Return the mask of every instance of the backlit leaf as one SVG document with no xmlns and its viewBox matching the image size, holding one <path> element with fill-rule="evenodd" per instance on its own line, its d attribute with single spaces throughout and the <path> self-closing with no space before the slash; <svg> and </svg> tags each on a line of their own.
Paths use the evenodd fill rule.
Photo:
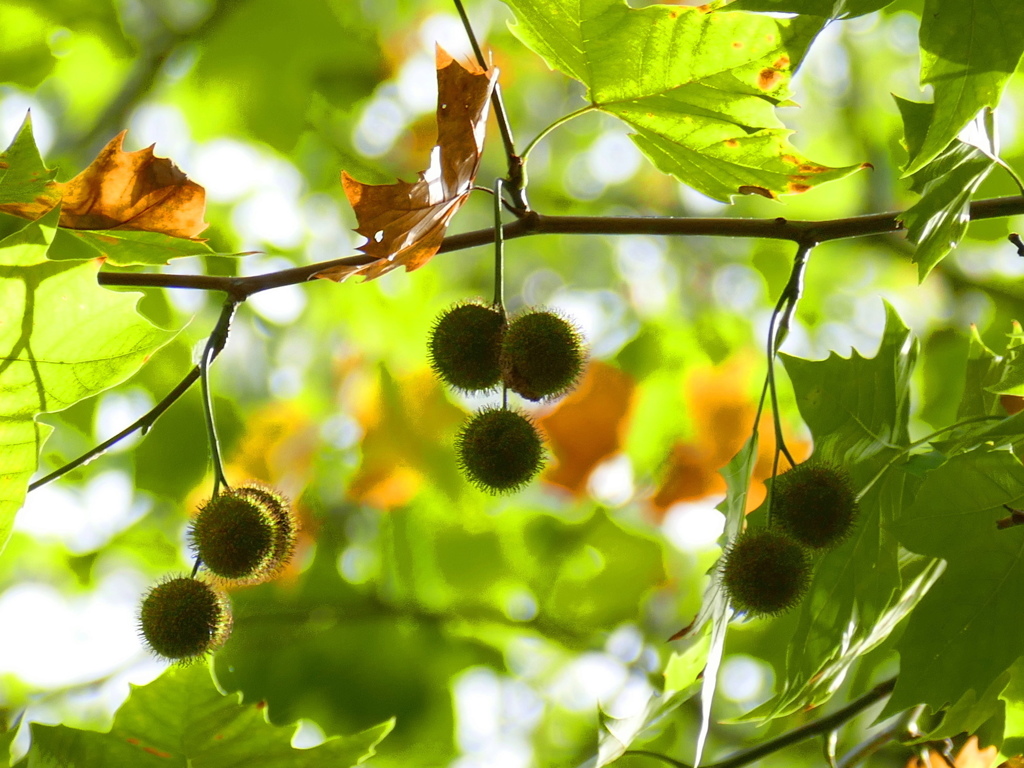
<svg viewBox="0 0 1024 768">
<path fill-rule="evenodd" d="M 16 511 L 21 507 L 29 478 L 38 466 L 38 453 L 51 428 L 34 420 L 38 413 L 58 411 L 123 381 L 134 372 L 173 334 L 156 328 L 136 312 L 137 296 L 106 290 L 95 282 L 101 262 L 48 262 L 47 252 L 57 227 L 57 210 L 0 241 L 0 303 L 7 321 L 0 324 L 0 547 L 8 540 Z"/>
<path fill-rule="evenodd" d="M 497 69 L 484 70 L 474 65 L 463 66 L 438 47 L 437 54 L 438 98 L 437 103 L 438 138 L 428 167 L 414 183 L 403 182 L 387 185 L 363 184 L 342 171 L 343 188 L 358 218 L 357 232 L 368 239 L 359 249 L 376 260 L 362 267 L 336 267 L 316 275 L 338 281 L 357 273 L 371 280 L 401 265 L 411 271 L 423 266 L 439 248 L 450 220 L 469 196 L 477 172 L 484 141 L 489 102 L 497 77 Z"/>
<path fill-rule="evenodd" d="M 355 766 L 375 754 L 375 748 L 395 726 L 390 720 L 350 736 L 334 737 L 311 749 L 294 749 L 290 742 L 295 729 L 268 725 L 263 707 L 240 705 L 236 696 L 224 695 L 214 686 L 207 665 L 196 664 L 182 668 L 171 668 L 149 685 L 133 688 L 132 694 L 115 716 L 113 727 L 106 733 L 56 726 L 33 724 L 29 760 L 32 765 L 135 766 L 139 768 L 183 766 L 210 768 L 231 768 L 242 765 L 258 765 L 262 768 L 302 768 L 328 765 L 342 767 Z"/>
<path fill-rule="evenodd" d="M 970 220 L 969 207 L 972 196 L 995 165 L 994 161 L 980 149 L 958 139 L 912 177 L 912 188 L 922 195 L 922 199 L 902 214 L 901 219 L 907 229 L 908 239 L 918 245 L 913 260 L 918 264 L 919 276 L 922 280 L 963 238 Z M 897 97 L 897 102 L 903 115 L 909 147 L 925 138 L 919 134 L 922 124 L 931 122 L 934 111 L 933 105 L 907 101 Z"/>
<path fill-rule="evenodd" d="M 1024 49 L 1024 37 L 1006 32 L 1024 27 L 1024 4 L 1013 2 L 990 2 L 986 0 L 925 0 L 920 31 L 921 59 L 921 85 L 934 88 L 934 109 L 920 144 L 912 153 L 905 169 L 905 175 L 914 174 L 939 155 L 983 108 L 997 105 L 1006 82 L 1017 67 Z"/>
<path fill-rule="evenodd" d="M 787 140 L 788 133 L 774 111 L 789 100 L 789 81 L 823 22 L 808 16 L 787 19 L 682 6 L 653 5 L 634 9 L 621 0 L 506 0 L 517 16 L 513 32 L 550 65 L 587 85 L 587 99 L 594 108 L 619 117 L 637 132 L 630 137 L 657 167 L 711 197 L 728 202 L 736 194 L 756 194 L 768 197 L 804 192 L 822 183 L 848 175 L 862 165 L 834 168 L 806 159 Z"/>
<path fill-rule="evenodd" d="M 59 199 L 58 185 L 53 181 L 56 171 L 44 165 L 34 140 L 30 115 L 27 116 L 11 144 L 0 156 L 0 211 L 35 219 L 52 209 Z"/>
</svg>

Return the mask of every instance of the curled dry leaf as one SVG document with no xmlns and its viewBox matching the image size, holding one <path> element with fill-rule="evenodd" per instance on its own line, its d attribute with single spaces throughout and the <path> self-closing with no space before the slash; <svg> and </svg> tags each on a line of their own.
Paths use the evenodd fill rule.
<svg viewBox="0 0 1024 768">
<path fill-rule="evenodd" d="M 497 76 L 497 69 L 484 70 L 474 65 L 464 66 L 438 47 L 437 52 L 438 104 L 437 108 L 438 140 L 431 153 L 430 165 L 414 183 L 403 182 L 387 185 L 365 185 L 342 171 L 342 185 L 358 219 L 357 232 L 368 239 L 359 249 L 376 260 L 361 266 L 332 267 L 316 276 L 340 281 L 356 273 L 373 280 L 402 264 L 409 272 L 422 266 L 438 251 L 450 220 L 469 195 L 478 169 L 484 140 L 489 101 Z"/>
<path fill-rule="evenodd" d="M 196 238 L 207 226 L 205 220 L 205 190 L 186 176 L 169 158 L 154 157 L 153 146 L 132 152 L 124 152 L 121 146 L 127 131 L 123 131 L 110 141 L 87 168 L 68 182 L 61 185 L 62 199 L 60 226 L 72 229 L 102 230 L 111 229 L 157 232 L 180 238 Z"/>
<path fill-rule="evenodd" d="M 0 201 L 0 211 L 32 220 L 38 219 L 61 204 L 59 227 L 77 230 L 128 230 L 160 233 L 178 238 L 195 239 L 208 226 L 205 220 L 205 190 L 186 176 L 169 158 L 154 157 L 153 146 L 132 152 L 126 152 L 121 148 L 127 131 L 122 131 L 109 142 L 86 169 L 65 184 L 48 180 L 39 161 L 39 168 L 22 169 L 20 195 L 9 201 Z M 8 152 L 0 157 L 0 169 L 4 168 L 16 151 L 25 154 L 19 138 Z"/>
</svg>

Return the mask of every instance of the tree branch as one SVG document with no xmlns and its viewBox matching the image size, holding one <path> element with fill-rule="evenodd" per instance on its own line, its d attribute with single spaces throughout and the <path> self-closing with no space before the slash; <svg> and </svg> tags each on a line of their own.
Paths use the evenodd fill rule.
<svg viewBox="0 0 1024 768">
<path fill-rule="evenodd" d="M 737 753 L 719 762 L 706 765 L 702 768 L 737 768 L 753 762 L 765 756 L 812 737 L 829 733 L 890 694 L 895 686 L 897 678 L 893 677 L 878 685 L 870 691 L 834 713 L 795 729 L 767 742 Z M 661 760 L 678 768 L 692 768 L 692 766 L 660 753 L 643 750 L 628 750 L 623 754 L 643 755 Z"/>
<path fill-rule="evenodd" d="M 552 216 L 531 212 L 502 228 L 505 240 L 544 234 L 701 236 L 787 240 L 806 245 L 848 238 L 892 233 L 902 230 L 899 211 L 820 221 L 807 220 L 726 218 L 622 217 Z M 101 272 L 98 279 L 101 285 L 132 287 L 151 287 L 222 291 L 238 301 L 258 292 L 309 281 L 325 270 L 336 266 L 355 266 L 371 263 L 373 259 L 365 255 L 358 255 L 249 277 Z M 974 201 L 970 207 L 970 220 L 1000 218 L 1024 213 L 1024 197 L 1014 196 Z M 445 237 L 438 253 L 446 253 L 494 243 L 493 227 Z"/>
</svg>

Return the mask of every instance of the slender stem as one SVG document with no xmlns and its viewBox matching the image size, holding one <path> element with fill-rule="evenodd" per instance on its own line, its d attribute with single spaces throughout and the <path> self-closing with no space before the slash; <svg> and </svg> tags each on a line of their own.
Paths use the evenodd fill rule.
<svg viewBox="0 0 1024 768">
<path fill-rule="evenodd" d="M 68 463 L 28 485 L 28 492 L 37 489 L 90 462 L 107 451 L 112 446 L 140 429 L 145 434 L 160 416 L 184 394 L 200 377 L 200 367 L 196 366 L 153 408 L 133 423 L 115 435 Z"/>
<path fill-rule="evenodd" d="M 872 735 L 857 745 L 844 755 L 836 764 L 836 768 L 852 768 L 872 755 L 893 741 L 919 737 L 921 735 L 917 727 L 917 719 L 921 716 L 924 706 L 920 705 L 908 710 L 887 727 Z"/>
<path fill-rule="evenodd" d="M 588 104 L 582 108 L 561 117 L 546 127 L 526 146 L 521 155 L 524 164 L 528 161 L 528 157 L 536 145 L 555 129 L 582 115 L 597 109 L 594 105 Z"/>
<path fill-rule="evenodd" d="M 209 367 L 226 344 L 231 324 L 238 302 L 229 297 L 223 306 L 220 317 L 206 344 L 199 364 L 204 414 L 214 472 L 213 497 L 217 496 L 221 486 L 229 487 L 224 473 L 214 416 L 211 390 L 209 384 Z"/>
<path fill-rule="evenodd" d="M 903 228 L 899 218 L 903 212 L 890 212 L 821 221 L 791 221 L 781 217 L 766 219 L 720 218 L 547 216 L 531 212 L 503 227 L 503 236 L 508 239 L 547 234 L 603 235 L 705 236 L 739 238 L 758 238 L 821 243 L 834 240 L 898 232 Z M 310 281 L 326 270 L 334 267 L 364 265 L 373 261 L 370 256 L 356 255 L 249 277 L 235 277 L 113 272 L 99 272 L 99 284 L 112 286 L 174 288 L 222 291 L 239 301 L 262 291 Z M 1024 213 L 1024 195 L 974 201 L 969 208 L 971 220 L 1003 218 Z M 437 253 L 446 253 L 494 243 L 494 227 L 447 236 Z"/>
<path fill-rule="evenodd" d="M 502 212 L 502 195 L 503 179 L 496 179 L 494 189 L 494 201 L 495 253 L 494 298 L 493 304 L 501 313 L 504 318 L 506 314 L 504 303 L 504 241 L 501 216 Z"/>
<path fill-rule="evenodd" d="M 496 83 L 491 98 L 496 120 L 504 147 L 508 166 L 508 178 L 517 209 L 521 214 L 530 210 L 525 197 L 525 177 L 522 158 L 517 155 L 510 123 L 502 99 L 500 84 Z M 486 70 L 490 68 L 479 44 L 463 4 L 462 0 L 453 0 L 480 67 Z"/>
<path fill-rule="evenodd" d="M 781 735 L 776 738 L 735 754 L 719 762 L 706 765 L 702 768 L 736 768 L 753 762 L 765 756 L 812 737 L 828 733 L 834 730 L 891 693 L 895 686 L 896 678 L 894 677 L 883 682 L 867 693 L 831 715 L 819 719 Z M 658 753 L 642 750 L 627 750 L 624 754 L 634 754 L 654 757 L 679 768 L 693 768 L 690 765 Z"/>
<path fill-rule="evenodd" d="M 800 243 L 798 249 L 790 276 L 774 312 L 769 327 L 768 352 L 768 379 L 773 415 L 773 420 L 776 443 L 776 453 L 773 464 L 773 478 L 777 475 L 778 457 L 779 452 L 785 455 L 791 466 L 795 466 L 796 462 L 786 446 L 782 430 L 778 401 L 774 362 L 781 346 L 788 334 L 793 313 L 803 291 L 803 279 L 809 255 L 815 243 Z M 773 333 L 773 323 L 778 318 L 777 330 Z"/>
</svg>

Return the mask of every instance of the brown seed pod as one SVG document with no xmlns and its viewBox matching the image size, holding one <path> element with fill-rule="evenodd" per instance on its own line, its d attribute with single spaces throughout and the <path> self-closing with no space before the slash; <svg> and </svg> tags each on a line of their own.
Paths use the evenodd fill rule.
<svg viewBox="0 0 1024 768">
<path fill-rule="evenodd" d="M 477 303 L 463 303 L 449 308 L 438 318 L 432 330 L 428 344 L 431 365 L 438 377 L 451 386 L 466 391 L 476 391 L 490 389 L 498 384 L 501 376 L 499 362 L 502 336 L 505 328 L 505 318 L 502 312 L 495 308 Z"/>
<path fill-rule="evenodd" d="M 520 488 L 531 480 L 543 466 L 543 450 L 541 436 L 531 421 L 520 412 L 503 409 L 491 408 L 476 412 L 464 426 L 458 436 L 456 445 L 461 469 L 474 484 L 493 493 L 511 493 Z"/>
<path fill-rule="evenodd" d="M 582 371 L 586 355 L 579 330 L 564 318 L 552 312 L 534 310 L 518 315 L 511 320 L 503 338 L 501 349 L 501 367 L 503 380 L 508 387 L 525 398 L 535 401 L 560 396 L 574 387 Z"/>
<path fill-rule="evenodd" d="M 280 574 L 288 564 L 293 556 L 297 538 L 298 524 L 290 503 L 286 498 L 271 487 L 258 482 L 253 481 L 234 489 L 237 494 L 262 504 L 267 510 L 274 523 L 273 542 L 263 581 L 269 580 Z"/>
<path fill-rule="evenodd" d="M 233 489 L 214 497 L 202 506 L 191 527 L 191 538 L 195 552 L 207 569 L 216 576 L 227 580 L 260 581 L 266 573 L 275 547 L 276 523 L 266 504 L 249 494 L 243 495 Z"/>
<path fill-rule="evenodd" d="M 142 601 L 140 613 L 140 631 L 146 644 L 152 652 L 162 657 L 184 663 L 188 663 L 222 646 L 230 634 L 231 614 L 226 596 L 205 580 L 178 575 L 153 586 Z"/>
<path fill-rule="evenodd" d="M 837 545 L 851 534 L 858 511 L 858 504 L 851 477 L 845 469 L 830 463 L 813 461 L 800 464 L 776 478 L 772 491 L 771 517 L 774 524 L 805 546 L 816 549 L 827 549 Z"/>
<path fill-rule="evenodd" d="M 719 566 L 721 581 L 732 604 L 739 611 L 759 616 L 780 614 L 798 604 L 809 587 L 811 574 L 811 564 L 806 550 L 797 542 L 775 529 L 746 530 L 738 536 L 725 553 Z"/>
</svg>

